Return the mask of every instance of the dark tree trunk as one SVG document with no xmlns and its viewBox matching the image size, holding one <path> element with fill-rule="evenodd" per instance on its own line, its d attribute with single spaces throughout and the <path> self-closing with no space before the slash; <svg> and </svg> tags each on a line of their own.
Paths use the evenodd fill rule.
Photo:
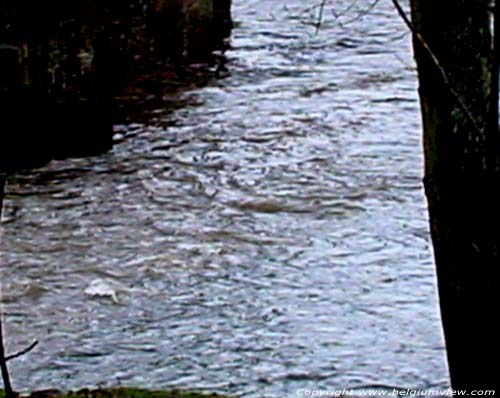
<svg viewBox="0 0 500 398">
<path fill-rule="evenodd" d="M 452 384 L 455 389 L 494 388 L 496 376 L 493 364 L 497 343 L 498 285 L 495 272 L 500 263 L 499 251 L 500 241 L 500 197 L 498 193 L 500 186 L 499 156 L 500 146 L 498 127 L 498 66 L 494 55 L 490 0 L 411 0 L 412 16 L 415 31 L 414 44 L 420 84 L 419 91 L 423 118 L 425 157 L 425 189 L 429 207 L 430 223 L 435 255 L 442 318 L 447 348 Z M 439 62 L 439 67 L 430 55 L 429 48 Z M 422 39 L 429 47 L 422 45 Z"/>
</svg>

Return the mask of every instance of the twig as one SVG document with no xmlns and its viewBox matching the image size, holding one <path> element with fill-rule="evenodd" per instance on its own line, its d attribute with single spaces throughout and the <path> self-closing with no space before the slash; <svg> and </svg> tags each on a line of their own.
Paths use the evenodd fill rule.
<svg viewBox="0 0 500 398">
<path fill-rule="evenodd" d="M 416 31 L 412 23 L 401 6 L 398 0 L 391 0 L 398 13 L 406 25 L 422 46 L 426 50 L 432 61 L 438 70 L 442 78 L 443 82 L 453 96 L 460 108 L 475 130 L 482 136 L 484 135 L 483 129 L 479 127 L 476 120 L 460 95 L 453 87 L 445 70 L 442 66 L 439 60 L 420 33 Z"/>
<path fill-rule="evenodd" d="M 6 356 L 4 360 L 6 361 L 6 362 L 24 355 L 28 353 L 34 349 L 38 344 L 38 341 L 34 341 L 31 345 L 24 349 L 18 352 L 8 356 Z"/>
<path fill-rule="evenodd" d="M 320 4 L 317 22 L 316 25 L 316 30 L 315 35 L 317 36 L 319 33 L 319 31 L 321 28 L 324 12 L 325 7 L 326 3 L 326 0 L 322 0 L 321 4 Z"/>
<path fill-rule="evenodd" d="M 2 305 L 1 294 L 0 296 L 0 368 L 2 376 L 6 398 L 14 398 L 16 395 L 13 390 L 10 379 L 5 353 L 5 349 L 3 335 L 3 318 Z M 6 179 L 6 174 L 0 174 L 0 219 L 1 221 L 4 194 Z"/>
<path fill-rule="evenodd" d="M 4 386 L 5 394 L 7 398 L 12 398 L 16 396 L 13 390 L 7 365 L 7 361 L 5 357 L 5 352 L 3 340 L 3 329 L 2 320 L 3 314 L 0 308 L 0 365 L 3 382 Z"/>
<path fill-rule="evenodd" d="M 372 11 L 380 2 L 380 0 L 373 0 L 368 6 L 367 8 L 361 10 L 357 7 L 357 2 L 353 1 L 347 8 L 337 13 L 334 8 L 330 10 L 335 20 L 339 26 L 343 28 L 345 24 L 346 25 L 357 21 L 361 19 Z M 304 23 L 307 25 L 312 25 L 316 27 L 315 35 L 317 36 L 322 26 L 323 21 L 324 17 L 324 13 L 326 6 L 326 0 L 322 0 L 320 4 L 309 8 L 303 11 L 306 12 L 312 11 L 319 7 L 318 15 L 314 23 Z M 353 18 L 341 22 L 341 18 L 346 15 L 356 7 L 357 13 Z"/>
<path fill-rule="evenodd" d="M 7 397 L 11 397 L 14 395 L 11 384 L 8 370 L 7 366 L 7 362 L 5 358 L 5 349 L 3 339 L 3 317 L 1 297 L 0 295 L 0 365 L 4 388 Z M 3 201 L 6 179 L 5 174 L 0 174 L 0 222 L 2 215 Z"/>
<path fill-rule="evenodd" d="M 369 14 L 378 4 L 381 0 L 374 0 L 367 8 L 359 11 L 356 16 L 350 19 L 351 20 L 344 21 L 344 24 L 349 24 L 353 22 L 355 22 L 361 19 L 365 16 Z"/>
</svg>

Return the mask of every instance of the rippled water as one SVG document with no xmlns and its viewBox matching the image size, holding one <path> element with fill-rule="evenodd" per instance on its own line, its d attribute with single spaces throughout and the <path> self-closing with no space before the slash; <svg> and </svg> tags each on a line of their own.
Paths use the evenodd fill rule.
<svg viewBox="0 0 500 398">
<path fill-rule="evenodd" d="M 312 22 L 317 9 L 298 0 L 235 0 L 233 47 L 228 53 L 230 76 L 180 95 L 188 105 L 172 113 L 157 109 L 146 123 L 116 126 L 123 137 L 112 152 L 94 158 L 53 162 L 43 169 L 11 177 L 3 231 L 2 283 L 11 351 L 40 339 L 38 349 L 12 363 L 13 378 L 18 389 L 130 385 L 158 388 L 177 386 L 253 397 L 294 397 L 298 388 L 346 388 L 370 385 L 422 388 L 448 385 L 436 299 L 435 282 L 422 185 L 422 161 L 417 93 L 408 35 L 388 1 L 381 1 L 365 16 L 368 2 L 337 1 L 325 8 L 325 19 L 317 37 Z"/>
</svg>

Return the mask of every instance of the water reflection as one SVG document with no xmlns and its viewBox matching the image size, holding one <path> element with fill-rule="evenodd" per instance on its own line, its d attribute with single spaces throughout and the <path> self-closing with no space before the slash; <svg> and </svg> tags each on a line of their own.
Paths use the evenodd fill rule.
<svg viewBox="0 0 500 398">
<path fill-rule="evenodd" d="M 3 242 L 3 287 L 6 296 L 10 345 L 20 348 L 35 337 L 41 341 L 36 351 L 12 364 L 19 388 L 78 387 L 85 385 L 136 385 L 148 387 L 192 387 L 253 397 L 294 396 L 297 388 L 352 387 L 370 385 L 422 388 L 447 384 L 424 202 L 421 184 L 422 163 L 416 82 L 404 28 L 387 2 L 378 4 L 371 13 L 347 25 L 328 12 L 318 37 L 304 19 L 309 17 L 302 1 L 263 0 L 256 4 L 242 0 L 234 3 L 237 24 L 228 58 L 229 77 L 179 95 L 186 105 L 172 113 L 159 108 L 144 122 L 117 126 L 119 142 L 111 153 L 88 159 L 53 162 L 39 171 L 15 176 L 10 182 Z"/>
</svg>

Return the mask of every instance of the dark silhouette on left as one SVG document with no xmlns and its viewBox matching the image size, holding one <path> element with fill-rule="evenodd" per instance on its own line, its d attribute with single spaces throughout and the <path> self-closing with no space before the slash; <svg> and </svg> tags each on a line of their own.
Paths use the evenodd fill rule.
<svg viewBox="0 0 500 398">
<path fill-rule="evenodd" d="M 0 172 L 8 172 L 40 166 L 53 159 L 94 155 L 110 149 L 112 144 L 112 110 L 109 101 L 101 100 L 80 100 L 58 101 L 42 90 L 30 85 L 24 85 L 19 82 L 18 51 L 17 47 L 4 45 L 0 49 L 0 108 L 2 112 L 0 148 Z"/>
</svg>

